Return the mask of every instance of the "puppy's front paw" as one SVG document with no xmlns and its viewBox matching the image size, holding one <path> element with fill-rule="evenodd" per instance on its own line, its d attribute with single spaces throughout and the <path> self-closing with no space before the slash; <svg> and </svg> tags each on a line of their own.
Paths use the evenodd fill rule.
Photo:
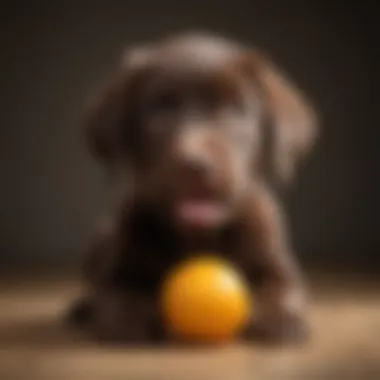
<svg viewBox="0 0 380 380">
<path fill-rule="evenodd" d="M 96 338 L 102 343 L 119 344 L 150 344 L 164 340 L 165 335 L 153 300 L 144 298 L 133 294 L 117 294 L 107 293 L 100 301 L 94 315 L 94 330 Z"/>
<path fill-rule="evenodd" d="M 103 344 L 140 344 L 148 341 L 148 335 L 143 326 L 139 326 L 131 325 L 127 326 L 119 324 L 113 323 L 108 324 L 104 323 L 98 324 L 95 328 L 95 336 L 98 341 Z"/>
<path fill-rule="evenodd" d="M 308 327 L 304 320 L 298 315 L 285 312 L 280 312 L 260 316 L 262 317 L 253 321 L 252 324 L 248 327 L 244 333 L 244 339 L 251 341 L 259 341 L 272 344 L 302 344 L 307 342 L 310 336 L 310 332 Z"/>
</svg>

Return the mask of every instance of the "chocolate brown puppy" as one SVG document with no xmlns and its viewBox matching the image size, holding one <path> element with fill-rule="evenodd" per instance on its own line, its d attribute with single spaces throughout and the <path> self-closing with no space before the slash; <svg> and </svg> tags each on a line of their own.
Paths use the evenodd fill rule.
<svg viewBox="0 0 380 380">
<path fill-rule="evenodd" d="M 296 167 L 310 151 L 316 138 L 317 129 L 314 112 L 304 97 L 273 64 L 254 49 L 217 36 L 205 34 L 187 34 L 159 40 L 128 51 L 111 79 L 95 97 L 88 108 L 85 123 L 87 141 L 92 153 L 104 166 L 118 192 L 118 203 L 108 220 L 97 232 L 85 263 L 85 278 L 89 291 L 88 298 L 74 307 L 74 316 L 84 321 L 98 339 L 116 342 L 149 342 L 166 338 L 165 326 L 161 323 L 157 297 L 163 277 L 171 266 L 197 251 L 215 252 L 227 258 L 241 269 L 252 286 L 256 308 L 252 322 L 242 334 L 243 339 L 263 339 L 273 342 L 296 342 L 306 338 L 306 323 L 303 316 L 304 288 L 288 236 L 285 218 L 272 187 L 272 179 L 288 183 L 293 180 Z"/>
</svg>

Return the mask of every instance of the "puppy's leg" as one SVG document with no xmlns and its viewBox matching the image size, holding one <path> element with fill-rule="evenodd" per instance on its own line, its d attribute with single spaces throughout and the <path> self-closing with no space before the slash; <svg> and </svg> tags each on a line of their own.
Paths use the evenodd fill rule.
<svg viewBox="0 0 380 380">
<path fill-rule="evenodd" d="M 276 200 L 265 187 L 255 191 L 245 214 L 240 244 L 240 248 L 243 256 L 243 268 L 252 284 L 255 306 L 252 321 L 245 334 L 247 339 L 260 339 L 278 343 L 301 342 L 307 340 L 308 332 L 303 317 L 304 289 L 295 260 L 292 255 L 290 245 L 287 240 L 284 221 Z"/>
<path fill-rule="evenodd" d="M 151 343 L 158 340 L 163 340 L 165 336 L 160 319 L 154 296 L 138 290 L 128 285 L 128 278 L 123 277 L 120 282 L 120 276 L 123 271 L 122 266 L 128 265 L 128 246 L 125 234 L 118 224 L 116 228 L 110 225 L 100 231 L 94 240 L 84 266 L 85 279 L 88 286 L 88 295 L 84 300 L 84 304 L 80 301 L 78 309 L 80 315 L 84 310 L 90 320 L 90 327 L 99 341 L 112 343 Z"/>
<path fill-rule="evenodd" d="M 70 325 L 77 327 L 86 327 L 90 325 L 92 321 L 93 315 L 93 304 L 89 296 L 85 296 L 75 300 L 71 305 L 66 315 L 66 322 Z"/>
<path fill-rule="evenodd" d="M 160 320 L 154 298 L 131 291 L 123 289 L 111 288 L 103 288 L 98 291 L 94 299 L 94 332 L 97 339 L 102 342 L 127 344 L 130 343 L 134 344 L 151 343 L 163 340 L 165 336 Z"/>
<path fill-rule="evenodd" d="M 116 264 L 117 256 L 117 250 L 115 249 L 116 239 L 116 229 L 110 225 L 104 226 L 98 230 L 86 254 L 82 270 L 84 275 L 85 285 L 90 288 L 97 287 L 111 279 L 112 272 Z M 94 301 L 88 290 L 85 294 L 77 298 L 69 307 L 65 316 L 65 322 L 73 326 L 82 328 L 90 326 L 93 322 L 94 306 L 93 308 Z"/>
</svg>

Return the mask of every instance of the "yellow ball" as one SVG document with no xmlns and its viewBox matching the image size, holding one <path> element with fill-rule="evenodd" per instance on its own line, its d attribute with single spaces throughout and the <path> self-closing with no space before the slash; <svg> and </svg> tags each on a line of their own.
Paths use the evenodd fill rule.
<svg viewBox="0 0 380 380">
<path fill-rule="evenodd" d="M 164 317 L 172 333 L 183 339 L 196 341 L 213 342 L 219 342 L 233 339 L 244 326 L 250 316 L 252 305 L 248 287 L 236 269 L 223 260 L 211 256 L 202 256 L 185 261 L 173 269 L 168 275 L 162 289 L 162 305 Z"/>
</svg>

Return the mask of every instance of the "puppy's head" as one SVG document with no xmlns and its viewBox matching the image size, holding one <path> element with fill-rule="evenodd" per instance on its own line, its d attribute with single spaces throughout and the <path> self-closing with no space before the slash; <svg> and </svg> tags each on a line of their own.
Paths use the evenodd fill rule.
<svg viewBox="0 0 380 380">
<path fill-rule="evenodd" d="M 291 179 L 295 164 L 309 149 L 314 139 L 316 130 L 312 111 L 303 98 L 289 82 L 255 51 L 235 43 L 211 36 L 199 35 L 189 35 L 159 41 L 151 45 L 131 50 L 123 58 L 122 64 L 114 78 L 90 105 L 86 127 L 88 141 L 93 152 L 111 168 L 117 168 L 117 177 L 129 175 L 127 165 L 132 168 L 135 196 L 165 211 L 176 222 L 186 227 L 209 228 L 220 226 L 232 216 L 236 207 L 246 195 L 252 182 L 260 179 L 268 167 L 285 180 Z"/>
</svg>

